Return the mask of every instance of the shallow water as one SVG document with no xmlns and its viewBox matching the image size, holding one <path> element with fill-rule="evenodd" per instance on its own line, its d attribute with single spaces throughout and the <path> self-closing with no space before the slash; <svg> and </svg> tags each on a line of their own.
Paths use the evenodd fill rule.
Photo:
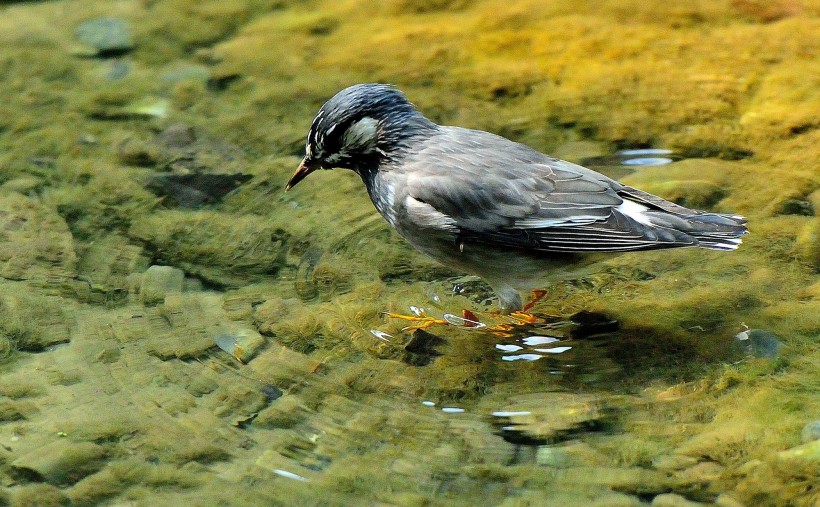
<svg viewBox="0 0 820 507">
<path fill-rule="evenodd" d="M 0 267 L 0 502 L 15 505 L 617 505 L 817 505 L 820 458 L 816 428 L 820 415 L 820 166 L 819 4 L 815 2 L 698 2 L 684 6 L 628 1 L 599 6 L 558 1 L 298 2 L 277 1 L 209 2 L 72 2 L 57 0 L 0 5 Z M 493 294 L 481 280 L 450 271 L 413 252 L 376 214 L 356 176 L 342 170 L 317 173 L 286 194 L 281 190 L 303 153 L 305 134 L 320 103 L 347 84 L 371 80 L 395 83 L 434 121 L 491 130 L 686 205 L 748 216 L 751 233 L 736 253 L 683 250 L 614 256 L 582 278 L 555 283 L 534 307 L 535 322 L 523 323 L 493 313 Z M 411 333 L 384 312 L 458 319 L 466 307 L 483 326 L 436 326 Z M 107 17 L 105 45 L 75 29 L 86 20 Z"/>
</svg>

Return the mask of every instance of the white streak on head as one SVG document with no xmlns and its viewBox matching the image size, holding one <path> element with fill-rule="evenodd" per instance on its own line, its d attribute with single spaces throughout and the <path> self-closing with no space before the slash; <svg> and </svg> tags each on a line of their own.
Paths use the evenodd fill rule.
<svg viewBox="0 0 820 507">
<path fill-rule="evenodd" d="M 636 202 L 625 199 L 616 209 L 625 216 L 645 225 L 649 226 L 653 225 L 645 213 L 648 209 L 647 207 Z"/>
</svg>

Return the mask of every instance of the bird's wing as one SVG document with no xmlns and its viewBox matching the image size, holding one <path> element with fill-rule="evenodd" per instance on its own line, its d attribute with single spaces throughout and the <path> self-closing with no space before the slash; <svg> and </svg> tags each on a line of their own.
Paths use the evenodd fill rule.
<svg viewBox="0 0 820 507">
<path fill-rule="evenodd" d="M 559 252 L 620 251 L 697 244 L 696 240 L 676 230 L 661 230 L 639 217 L 644 205 L 625 200 L 618 192 L 624 187 L 605 176 L 577 165 L 548 157 L 525 146 L 488 133 L 444 126 L 442 133 L 402 163 L 407 186 L 406 209 L 419 224 L 443 224 L 463 240 Z"/>
</svg>

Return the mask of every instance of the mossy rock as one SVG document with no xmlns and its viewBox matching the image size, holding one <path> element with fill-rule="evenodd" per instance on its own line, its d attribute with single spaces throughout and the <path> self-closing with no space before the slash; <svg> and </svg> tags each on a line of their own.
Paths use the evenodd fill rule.
<svg viewBox="0 0 820 507">
<path fill-rule="evenodd" d="M 77 261 L 72 234 L 63 218 L 51 209 L 17 193 L 11 192 L 0 194 L 0 277 L 11 280 L 23 280 L 43 288 L 48 288 L 54 292 L 59 292 L 66 281 L 75 277 L 77 273 Z"/>
<path fill-rule="evenodd" d="M 261 277 L 273 275 L 282 267 L 287 250 L 289 233 L 272 226 L 264 217 L 252 215 L 234 215 L 209 211 L 188 212 L 178 211 L 163 211 L 136 221 L 130 229 L 130 235 L 146 243 L 149 251 L 153 251 L 164 264 L 178 267 L 208 282 L 226 287 L 238 287 L 257 280 Z"/>
<path fill-rule="evenodd" d="M 801 261 L 805 263 L 816 271 L 820 271 L 820 218 L 813 218 L 798 233 L 794 247 L 794 251 Z"/>
</svg>

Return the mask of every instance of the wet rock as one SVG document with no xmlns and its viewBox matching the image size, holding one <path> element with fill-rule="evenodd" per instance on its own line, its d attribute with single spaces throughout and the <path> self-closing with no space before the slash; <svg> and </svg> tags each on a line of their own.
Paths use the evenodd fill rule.
<svg viewBox="0 0 820 507">
<path fill-rule="evenodd" d="M 267 335 L 272 335 L 278 322 L 282 320 L 287 314 L 289 310 L 285 301 L 279 297 L 273 297 L 265 301 L 254 308 L 254 320 L 260 333 Z"/>
<path fill-rule="evenodd" d="M 128 23 L 122 19 L 103 17 L 85 21 L 76 28 L 75 33 L 80 42 L 89 48 L 91 54 L 103 57 L 120 55 L 133 49 L 134 45 Z"/>
<path fill-rule="evenodd" d="M 92 443 L 74 443 L 64 439 L 60 439 L 37 449 L 14 460 L 11 464 L 11 472 L 19 481 L 34 482 L 46 482 L 58 486 L 74 484 L 84 477 L 97 471 L 104 466 L 107 453 L 104 448 Z"/>
<path fill-rule="evenodd" d="M 736 341 L 735 344 L 741 351 L 753 357 L 760 358 L 774 359 L 778 356 L 783 346 L 783 344 L 775 334 L 765 330 L 757 329 L 751 329 L 737 334 L 735 337 Z"/>
<path fill-rule="evenodd" d="M 29 415 L 33 414 L 37 412 L 36 407 L 31 403 L 13 400 L 0 400 L 0 422 L 4 422 L 19 421 L 27 419 Z"/>
<path fill-rule="evenodd" d="M 180 269 L 169 266 L 165 266 L 153 265 L 144 273 L 140 289 L 140 293 L 143 304 L 150 305 L 163 302 L 167 294 L 182 292 L 184 283 L 185 273 Z"/>
<path fill-rule="evenodd" d="M 127 104 L 119 111 L 120 117 L 116 118 L 116 111 L 115 114 L 115 119 L 126 118 L 165 118 L 168 114 L 170 107 L 170 100 L 161 97 L 147 96 Z"/>
<path fill-rule="evenodd" d="M 805 425 L 801 432 L 801 440 L 803 443 L 807 443 L 815 441 L 820 439 L 820 420 L 816 420 L 809 423 Z"/>
<path fill-rule="evenodd" d="M 45 186 L 45 181 L 38 177 L 18 177 L 20 178 L 15 178 L 5 181 L 0 187 L 3 190 L 17 192 L 25 195 L 36 191 Z"/>
<path fill-rule="evenodd" d="M 149 140 L 138 140 L 128 137 L 116 145 L 115 150 L 120 161 L 126 164 L 142 167 L 156 167 L 160 172 L 149 178 L 147 188 L 156 195 L 166 197 L 165 206 L 192 208 L 220 201 L 226 195 L 251 179 L 251 175 L 238 172 L 243 165 L 244 153 L 237 147 L 198 133 L 190 125 L 175 123 Z"/>
</svg>

